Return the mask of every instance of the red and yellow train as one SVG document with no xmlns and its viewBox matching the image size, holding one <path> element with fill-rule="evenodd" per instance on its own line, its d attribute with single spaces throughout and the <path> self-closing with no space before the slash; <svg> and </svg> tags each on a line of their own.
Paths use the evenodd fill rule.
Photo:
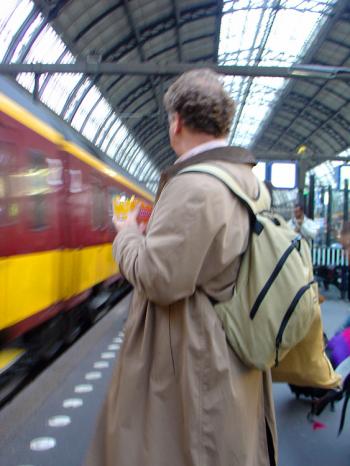
<svg viewBox="0 0 350 466">
<path fill-rule="evenodd" d="M 115 233 L 111 220 L 112 215 L 111 200 L 117 193 L 134 194 L 148 204 L 152 204 L 153 196 L 128 177 L 92 155 L 92 148 L 41 104 L 34 103 L 30 95 L 5 79 L 0 79 L 0 346 L 0 373 L 4 372 L 23 352 L 28 345 L 36 344 L 42 346 L 54 339 L 58 341 L 71 337 L 87 307 L 87 300 L 103 301 L 112 292 L 118 279 L 118 269 L 112 258 L 111 246 Z"/>
</svg>

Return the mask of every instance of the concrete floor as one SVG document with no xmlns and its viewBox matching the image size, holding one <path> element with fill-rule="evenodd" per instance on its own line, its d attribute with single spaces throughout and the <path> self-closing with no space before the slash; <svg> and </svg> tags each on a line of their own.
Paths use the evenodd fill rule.
<svg viewBox="0 0 350 466">
<path fill-rule="evenodd" d="M 80 466 L 86 453 L 100 407 L 110 380 L 114 359 L 105 359 L 101 356 L 106 352 L 118 353 L 113 345 L 119 340 L 129 298 L 127 298 L 83 337 L 68 351 L 19 395 L 11 404 L 0 411 L 0 466 Z M 310 402 L 306 400 L 296 400 L 286 384 L 274 384 L 274 391 L 279 437 L 279 466 L 350 466 L 350 407 L 347 421 L 341 436 L 337 437 L 342 402 L 337 405 L 334 413 L 327 409 L 318 419 L 325 424 L 326 428 L 314 431 L 306 417 L 310 407 Z M 339 326 L 350 314 L 350 304 L 336 299 L 338 294 L 335 289 L 325 294 L 328 299 L 323 305 L 324 325 L 327 333 L 330 338 Z M 48 449 L 39 450 L 31 447 L 46 445 L 32 442 L 41 437 L 55 439 L 56 444 Z M 77 393 L 76 387 L 83 385 L 93 385 L 93 392 Z M 110 361 L 109 367 L 96 368 L 96 362 Z M 101 372 L 101 378 L 89 380 L 91 372 Z M 73 400 L 81 399 L 83 406 L 74 405 Z M 67 422 L 67 415 L 70 421 L 66 426 L 57 424 Z"/>
<path fill-rule="evenodd" d="M 80 466 L 85 458 L 89 443 L 94 431 L 97 417 L 108 386 L 123 337 L 122 329 L 131 297 L 127 296 L 108 314 L 84 335 L 9 403 L 0 412 L 0 466 Z"/>
<path fill-rule="evenodd" d="M 328 408 L 316 419 L 326 425 L 325 429 L 313 430 L 312 424 L 308 422 L 306 416 L 310 409 L 310 402 L 305 399 L 296 400 L 286 384 L 274 384 L 274 395 L 278 428 L 279 442 L 279 466 L 350 466 L 350 408 L 348 412 L 346 422 L 342 434 L 337 436 L 343 400 L 335 406 L 335 413 Z M 332 337 L 337 329 L 350 315 L 350 303 L 333 299 L 336 294 L 334 289 L 325 295 L 329 297 L 322 306 L 324 321 L 324 327 L 328 337 Z"/>
</svg>

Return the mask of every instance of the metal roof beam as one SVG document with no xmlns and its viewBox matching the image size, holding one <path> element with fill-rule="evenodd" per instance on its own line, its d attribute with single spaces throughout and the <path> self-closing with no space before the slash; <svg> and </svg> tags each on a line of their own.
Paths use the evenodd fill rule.
<svg viewBox="0 0 350 466">
<path fill-rule="evenodd" d="M 177 47 L 177 45 L 172 45 L 154 53 L 149 55 L 148 58 L 148 62 L 164 54 Z M 205 39 L 212 38 L 212 34 L 211 33 L 207 33 L 205 34 L 201 34 L 198 36 L 189 39 L 182 42 L 182 45 L 186 45 L 197 41 Z M 123 77 L 124 76 L 120 76 L 114 80 L 108 87 L 106 90 L 108 92 L 118 84 Z M 202 62 L 202 57 L 201 60 Z"/>
<path fill-rule="evenodd" d="M 161 35 L 161 34 L 173 29 L 176 22 L 172 12 L 171 14 L 166 16 L 157 18 L 157 20 L 141 28 L 140 31 L 141 43 L 143 44 L 152 39 Z M 188 24 L 193 24 L 194 21 L 204 19 L 215 15 L 217 6 L 216 7 L 216 2 L 211 1 L 204 4 L 198 5 L 194 8 L 193 5 L 188 8 L 183 8 L 181 13 L 181 26 Z M 122 41 L 115 44 L 106 51 L 102 56 L 102 61 L 109 60 L 107 61 L 118 60 L 123 55 L 134 48 L 134 45 L 132 39 L 133 37 L 129 35 L 122 40 Z"/>
<path fill-rule="evenodd" d="M 214 49 L 213 59 L 214 63 L 217 63 L 218 59 L 218 55 L 220 39 L 220 35 L 222 19 L 223 4 L 223 0 L 218 0 L 217 5 L 216 23 L 215 28 Z"/>
<path fill-rule="evenodd" d="M 201 69 L 209 67 L 220 74 L 238 76 L 271 77 L 293 78 L 304 79 L 314 78 L 326 80 L 337 79 L 350 80 L 350 67 L 340 66 L 296 65 L 288 67 L 267 66 L 214 65 L 199 63 L 162 64 L 150 63 L 121 63 L 115 62 L 89 63 L 82 61 L 70 64 L 16 63 L 0 63 L 0 74 L 9 75 L 16 75 L 20 73 L 32 73 L 36 74 L 55 73 L 83 73 L 91 75 L 97 75 L 101 74 L 112 75 L 144 75 L 175 76 L 193 69 Z"/>
<path fill-rule="evenodd" d="M 252 48 L 249 55 L 249 60 L 250 62 L 253 55 L 253 51 L 255 47 L 258 47 L 258 53 L 254 59 L 254 63 L 257 67 L 261 60 L 274 23 L 278 12 L 278 6 L 280 6 L 280 0 L 275 0 L 274 5 L 276 7 L 273 12 L 269 17 L 262 36 L 259 43 L 257 43 L 259 39 L 260 30 L 262 26 L 266 10 L 264 7 L 260 14 L 254 38 L 252 44 Z M 242 116 L 245 106 L 253 84 L 253 77 L 249 77 L 246 84 L 245 80 L 241 81 L 238 95 L 239 105 L 238 112 L 234 115 L 233 125 L 230 130 L 230 137 L 229 142 L 232 143 Z"/>
<path fill-rule="evenodd" d="M 165 147 L 164 146 L 164 142 L 161 140 L 159 140 L 157 144 L 154 147 L 154 151 L 157 151 L 157 155 L 158 154 L 163 151 L 164 151 Z M 137 170 L 136 172 L 135 170 L 135 177 L 136 175 L 139 179 L 142 175 L 143 177 L 143 172 L 145 168 L 147 160 L 142 160 L 143 165 L 141 170 L 140 165 Z M 154 164 L 153 165 L 153 166 L 158 169 L 158 166 L 155 164 L 154 163 L 153 159 L 149 158 L 147 159 Z M 170 166 L 170 160 L 168 157 L 169 163 Z"/>
<path fill-rule="evenodd" d="M 181 14 L 178 2 L 178 0 L 172 0 L 172 3 L 174 11 L 176 22 L 175 27 L 176 31 L 177 43 L 178 61 L 181 62 L 183 61 L 183 55 L 182 40 L 180 26 L 180 16 Z"/>
<path fill-rule="evenodd" d="M 73 40 L 73 44 L 77 42 L 95 26 L 101 21 L 105 19 L 106 17 L 112 13 L 114 13 L 117 9 L 121 7 L 123 2 L 121 1 L 116 4 L 113 5 L 94 18 L 90 23 L 81 30 Z"/>
<path fill-rule="evenodd" d="M 102 144 L 109 131 L 118 119 L 117 115 L 112 111 L 110 115 L 109 115 L 96 133 L 94 138 L 91 142 L 98 147 L 101 147 Z M 97 144 L 97 141 L 100 137 L 99 144 Z"/>
<path fill-rule="evenodd" d="M 72 0 L 58 0 L 54 1 L 50 0 L 37 0 L 36 3 L 46 17 L 48 22 L 52 21 L 59 16 L 60 13 L 64 6 Z"/>
<path fill-rule="evenodd" d="M 343 48 L 347 49 L 349 48 L 349 44 L 346 43 L 335 39 L 331 37 L 327 37 L 324 44 L 329 43 L 333 44 L 339 47 L 343 47 Z"/>
<path fill-rule="evenodd" d="M 302 158 L 298 154 L 289 152 L 274 153 L 272 154 L 268 151 L 265 153 L 263 152 L 255 154 L 257 161 L 273 161 L 277 162 L 282 160 L 299 161 L 306 160 L 315 163 L 319 164 L 323 163 L 327 161 L 339 161 L 350 162 L 350 157 L 328 156 L 315 156 Z"/>
<path fill-rule="evenodd" d="M 162 160 L 166 161 L 168 166 L 169 157 L 168 156 L 169 152 L 168 148 L 165 147 L 158 152 L 158 157 L 157 157 L 159 161 L 156 167 L 156 168 L 160 174 L 161 173 L 163 169 L 164 163 L 162 163 Z M 143 181 L 149 177 L 151 172 L 155 172 L 155 168 L 154 167 L 150 167 L 143 173 L 142 178 Z M 166 157 L 163 157 L 164 153 L 166 154 Z M 153 163 L 153 159 L 151 159 L 152 161 Z"/>
<path fill-rule="evenodd" d="M 338 0 L 331 14 L 325 23 L 324 23 L 312 44 L 308 49 L 303 61 L 302 66 L 313 60 L 322 45 L 326 40 L 336 23 L 342 16 L 348 5 L 348 0 Z M 260 140 L 260 136 L 264 134 L 266 130 L 270 125 L 274 117 L 283 105 L 283 103 L 292 90 L 293 86 L 293 82 L 291 80 L 284 89 L 282 94 L 279 98 L 278 102 L 275 106 L 274 110 L 261 126 L 253 141 L 252 148 Z"/>
<path fill-rule="evenodd" d="M 142 62 L 146 62 L 146 57 L 141 44 L 141 40 L 139 31 L 135 23 L 129 4 L 128 0 L 124 0 L 123 3 L 124 10 L 126 14 L 129 25 L 132 31 L 136 41 L 137 48 L 140 58 Z M 156 104 L 156 108 L 157 106 L 160 112 L 161 106 L 152 74 L 149 79 L 151 84 L 152 91 Z"/>
<path fill-rule="evenodd" d="M 31 25 L 35 20 L 39 13 L 35 6 L 32 11 L 13 36 L 11 42 L 3 59 L 4 62 L 9 62 L 12 58 L 14 53 L 20 42 L 23 38 Z"/>
<path fill-rule="evenodd" d="M 324 82 L 316 91 L 312 97 L 308 101 L 302 110 L 295 116 L 284 130 L 280 135 L 278 139 L 270 146 L 270 149 L 274 147 L 283 137 L 286 133 L 295 123 L 297 121 L 312 107 L 313 103 L 317 101 L 321 93 L 327 87 L 327 82 Z M 307 138 L 304 138 L 300 141 L 304 144 L 314 133 L 324 126 L 325 123 L 329 121 L 329 119 L 338 114 L 339 110 L 336 112 L 332 112 L 330 116 L 318 129 L 309 134 Z M 342 63 L 346 63 L 350 57 L 349 53 Z M 340 108 L 340 110 L 347 105 L 347 100 Z"/>
</svg>

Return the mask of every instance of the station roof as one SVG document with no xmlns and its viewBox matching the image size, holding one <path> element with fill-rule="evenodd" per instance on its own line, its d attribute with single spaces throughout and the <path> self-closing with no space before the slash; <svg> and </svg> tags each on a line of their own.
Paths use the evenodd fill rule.
<svg viewBox="0 0 350 466">
<path fill-rule="evenodd" d="M 307 161 L 307 168 L 314 167 L 322 159 L 345 156 L 350 155 L 350 82 L 345 80 L 308 78 L 303 80 L 290 80 L 286 86 L 269 116 L 264 122 L 254 140 L 253 148 L 257 155 L 263 158 L 265 153 L 270 153 L 277 159 L 279 153 L 295 153 Z M 350 67 L 350 1 L 338 1 L 334 6 L 331 13 L 318 32 L 314 42 L 308 49 L 302 62 L 321 66 L 340 67 Z"/>
<path fill-rule="evenodd" d="M 295 63 L 346 67 L 350 65 L 350 4 L 344 0 L 37 0 L 8 0 L 0 5 L 0 63 L 76 63 L 80 61 L 95 64 L 112 62 L 121 64 L 150 63 L 157 65 L 192 64 L 252 66 L 255 71 L 262 66 L 291 66 Z M 61 117 L 150 189 L 155 189 L 160 171 L 175 159 L 169 146 L 167 120 L 162 105 L 162 97 L 173 77 L 159 75 L 97 74 L 43 74 L 35 80 L 33 74 L 18 74 L 17 81 L 36 95 Z M 302 80 L 247 76 L 225 77 L 225 83 L 238 104 L 230 136 L 230 143 L 251 147 L 260 159 L 306 158 L 309 169 L 321 160 L 345 154 L 350 145 L 350 109 L 348 81 L 335 79 L 331 72 L 326 80 L 307 76 Z"/>
</svg>

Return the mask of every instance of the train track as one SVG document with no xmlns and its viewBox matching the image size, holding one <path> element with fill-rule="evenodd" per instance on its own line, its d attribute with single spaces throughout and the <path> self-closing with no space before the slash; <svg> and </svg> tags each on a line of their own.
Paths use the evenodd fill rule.
<svg viewBox="0 0 350 466">
<path fill-rule="evenodd" d="M 12 400 L 31 382 L 67 350 L 93 326 L 99 321 L 119 302 L 131 291 L 131 287 L 128 283 L 124 283 L 116 292 L 113 299 L 106 306 L 101 307 L 89 327 L 83 325 L 76 333 L 74 340 L 69 343 L 70 344 L 54 342 L 53 347 L 50 352 L 46 357 L 38 357 L 38 353 L 33 349 L 29 349 L 21 355 L 21 357 L 4 372 L 0 376 L 0 409 Z"/>
</svg>

